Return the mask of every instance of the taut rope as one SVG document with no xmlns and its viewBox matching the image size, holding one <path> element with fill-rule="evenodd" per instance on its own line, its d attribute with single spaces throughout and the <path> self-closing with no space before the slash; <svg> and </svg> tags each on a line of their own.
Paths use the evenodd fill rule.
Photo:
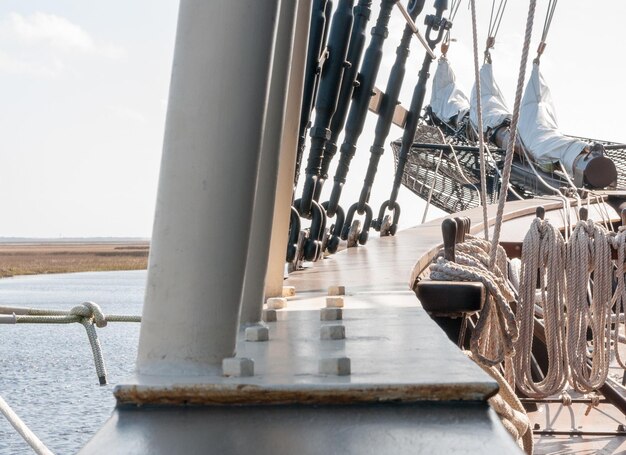
<svg viewBox="0 0 626 455">
<path fill-rule="evenodd" d="M 536 5 L 536 0 L 530 0 L 521 60 L 516 93 L 510 129 L 511 133 L 507 148 L 502 176 L 502 181 L 501 188 L 508 189 L 517 134 L 517 125 L 518 125 L 521 102 L 530 43 L 532 35 L 532 30 Z M 491 258 L 490 264 L 493 265 L 496 261 L 496 246 L 499 242 L 501 228 L 503 217 L 504 207 L 507 197 L 507 190 L 500 192 L 492 241 Z"/>
<path fill-rule="evenodd" d="M 489 229 L 487 209 L 487 203 L 486 168 L 484 148 L 485 148 L 483 128 L 482 108 L 481 91 L 478 51 L 477 24 L 475 6 L 475 0 L 470 0 L 472 20 L 473 46 L 474 58 L 475 81 L 477 108 L 478 129 L 480 168 L 480 190 L 483 218 L 484 238 L 489 241 Z"/>
<path fill-rule="evenodd" d="M 6 402 L 0 395 L 0 413 L 2 413 L 9 422 L 22 437 L 27 444 L 31 447 L 36 454 L 41 455 L 54 455 L 41 441 L 27 426 Z"/>
<path fill-rule="evenodd" d="M 107 384 L 105 363 L 97 333 L 96 327 L 101 328 L 106 326 L 108 322 L 141 322 L 141 316 L 117 315 L 105 315 L 97 304 L 93 302 L 85 302 L 68 311 L 11 307 L 0 307 L 0 313 L 9 316 L 0 318 L 0 323 L 16 324 L 23 323 L 48 324 L 60 324 L 81 323 L 85 329 L 89 340 L 100 385 Z"/>
</svg>

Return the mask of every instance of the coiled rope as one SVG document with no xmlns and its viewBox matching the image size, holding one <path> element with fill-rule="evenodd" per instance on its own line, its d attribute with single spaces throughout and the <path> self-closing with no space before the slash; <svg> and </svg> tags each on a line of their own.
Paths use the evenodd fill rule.
<svg viewBox="0 0 626 455">
<path fill-rule="evenodd" d="M 498 382 L 499 390 L 497 394 L 488 399 L 488 402 L 500 418 L 504 427 L 523 450 L 528 454 L 533 454 L 533 436 L 528 416 L 525 409 L 520 401 L 515 394 L 514 390 L 495 367 L 488 367 L 476 361 L 471 352 L 465 351 L 466 355 L 473 360 L 488 374 Z"/>
<path fill-rule="evenodd" d="M 620 334 L 620 327 L 624 321 L 624 313 L 626 305 L 626 286 L 624 274 L 624 267 L 623 265 L 626 260 L 626 226 L 622 226 L 613 240 L 613 245 L 617 251 L 617 263 L 616 276 L 617 286 L 612 301 L 612 305 L 614 309 L 614 313 L 611 319 L 615 326 L 613 334 L 613 340 L 616 360 L 621 368 L 626 369 L 626 365 L 622 359 L 619 350 L 619 346 L 620 338 L 624 338 Z"/>
<path fill-rule="evenodd" d="M 516 385 L 526 396 L 534 398 L 543 398 L 557 393 L 562 390 L 567 382 L 568 375 L 567 364 L 567 350 L 565 340 L 565 296 L 566 288 L 565 273 L 566 245 L 558 229 L 545 220 L 536 217 L 522 243 L 521 266 L 519 284 L 519 296 L 516 314 L 520 334 L 516 344 L 516 355 L 514 360 Z M 540 382 L 533 381 L 531 370 L 533 341 L 537 298 L 535 291 L 538 281 L 540 285 L 540 295 L 539 304 L 545 328 L 546 345 L 548 357 L 548 364 L 545 376 Z"/>
<path fill-rule="evenodd" d="M 98 304 L 88 301 L 74 307 L 70 311 L 11 307 L 0 307 L 0 314 L 9 315 L 8 317 L 0 318 L 0 323 L 11 324 L 29 323 L 40 324 L 61 324 L 80 323 L 85 328 L 90 344 L 96 370 L 100 385 L 105 385 L 107 381 L 106 376 L 106 369 L 101 347 L 96 328 L 101 328 L 106 326 L 108 322 L 141 322 L 141 316 L 121 315 L 105 315 Z"/>
<path fill-rule="evenodd" d="M 570 385 L 580 392 L 588 393 L 604 384 L 608 374 L 610 361 L 612 289 L 613 267 L 610 248 L 611 240 L 610 235 L 606 229 L 590 220 L 582 220 L 577 223 L 567 248 L 567 338 L 568 360 L 570 371 Z M 593 347 L 589 349 L 587 339 L 588 328 L 590 329 Z M 594 281 L 591 285 L 592 273 Z"/>
<path fill-rule="evenodd" d="M 434 263 L 430 265 L 430 275 L 432 279 L 446 281 L 480 281 L 488 291 L 477 323 L 470 338 L 470 348 L 475 359 L 485 365 L 490 366 L 496 366 L 514 355 L 514 342 L 519 336 L 514 314 L 509 303 L 514 300 L 514 292 L 508 284 L 505 277 L 506 265 L 506 254 L 503 248 L 498 245 L 496 255 L 499 259 L 492 272 L 489 268 L 489 252 L 491 245 L 487 241 L 470 237 L 466 243 L 457 245 L 456 262 L 449 261 L 441 256 L 437 257 Z"/>
</svg>

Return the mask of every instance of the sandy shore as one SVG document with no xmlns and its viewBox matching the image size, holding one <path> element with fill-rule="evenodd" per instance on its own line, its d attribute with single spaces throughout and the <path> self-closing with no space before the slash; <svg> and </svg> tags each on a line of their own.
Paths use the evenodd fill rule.
<svg viewBox="0 0 626 455">
<path fill-rule="evenodd" d="M 0 277 L 6 277 L 18 275 L 96 271 L 132 270 L 146 269 L 149 249 L 149 242 L 105 242 L 99 243 L 61 242 L 51 243 L 12 243 L 0 244 Z"/>
</svg>

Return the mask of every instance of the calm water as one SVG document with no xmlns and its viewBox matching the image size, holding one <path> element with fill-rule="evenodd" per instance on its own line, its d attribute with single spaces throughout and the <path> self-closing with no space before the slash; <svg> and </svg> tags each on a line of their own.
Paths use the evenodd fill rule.
<svg viewBox="0 0 626 455">
<path fill-rule="evenodd" d="M 114 406 L 112 391 L 114 385 L 130 375 L 134 366 L 139 330 L 138 323 L 112 323 L 98 331 L 110 384 L 99 387 L 87 336 L 81 324 L 59 325 L 40 325 L 36 324 L 0 325 L 0 394 L 35 433 L 56 455 L 76 453 L 101 426 L 109 416 Z M 67 309 L 86 300 L 97 302 L 105 313 L 126 314 L 141 314 L 146 276 L 146 271 L 124 271 L 28 276 L 0 280 L 0 304 L 41 308 Z M 16 455 L 33 453 L 0 413 L 0 454 Z"/>
</svg>

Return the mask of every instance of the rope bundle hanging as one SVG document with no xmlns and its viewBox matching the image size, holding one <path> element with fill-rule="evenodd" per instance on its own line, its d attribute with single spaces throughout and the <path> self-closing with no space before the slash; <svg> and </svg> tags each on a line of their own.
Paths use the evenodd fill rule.
<svg viewBox="0 0 626 455">
<path fill-rule="evenodd" d="M 580 392 L 588 393 L 604 384 L 608 374 L 610 360 L 612 288 L 613 267 L 610 246 L 611 240 L 610 235 L 606 229 L 590 220 L 583 220 L 578 222 L 568 244 L 567 253 L 567 344 L 571 386 Z M 590 350 L 587 338 L 590 328 L 592 347 Z"/>
<path fill-rule="evenodd" d="M 548 222 L 536 217 L 522 243 L 521 267 L 519 293 L 516 315 L 520 334 L 516 344 L 516 356 L 514 360 L 516 385 L 525 395 L 535 398 L 543 398 L 557 393 L 562 390 L 567 382 L 567 352 L 565 340 L 565 269 L 566 245 L 558 229 Z M 531 372 L 533 339 L 534 335 L 536 298 L 535 289 L 539 281 L 541 290 L 539 306 L 543 317 L 548 358 L 547 370 L 543 379 L 538 382 L 534 381 Z"/>
<path fill-rule="evenodd" d="M 622 226 L 613 240 L 613 245 L 617 251 L 617 261 L 616 278 L 617 284 L 612 301 L 614 326 L 613 337 L 613 343 L 616 360 L 621 368 L 626 369 L 626 364 L 622 359 L 619 351 L 620 333 L 620 327 L 624 321 L 624 312 L 626 308 L 626 282 L 624 274 L 624 267 L 623 265 L 626 260 L 626 226 Z"/>
<path fill-rule="evenodd" d="M 514 300 L 514 293 L 505 279 L 506 263 L 506 253 L 499 245 L 496 254 L 498 260 L 492 272 L 489 267 L 489 251 L 492 247 L 487 241 L 470 237 L 466 243 L 456 245 L 457 250 L 456 262 L 449 261 L 442 257 L 438 257 L 430 267 L 430 275 L 432 279 L 446 281 L 479 281 L 485 286 L 487 293 L 478 322 L 472 333 L 470 341 L 470 348 L 475 358 L 484 365 L 491 366 L 496 366 L 514 355 L 514 343 L 518 336 L 518 330 L 514 315 L 509 303 Z"/>
</svg>

